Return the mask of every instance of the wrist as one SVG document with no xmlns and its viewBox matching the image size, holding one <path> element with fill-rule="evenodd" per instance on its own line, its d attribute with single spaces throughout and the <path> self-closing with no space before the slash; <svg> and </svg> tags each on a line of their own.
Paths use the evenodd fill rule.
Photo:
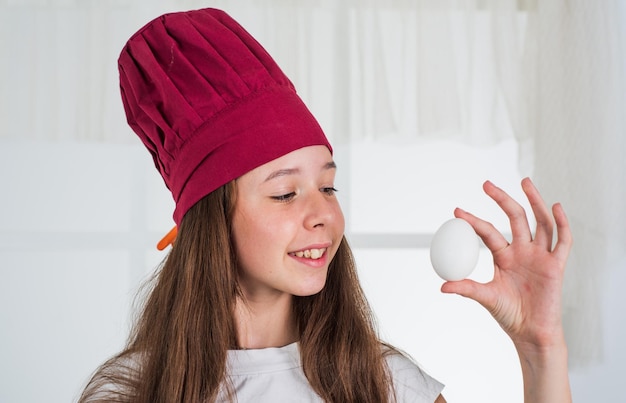
<svg viewBox="0 0 626 403">
<path fill-rule="evenodd" d="M 535 362 L 540 363 L 544 361 L 551 362 L 553 357 L 559 357 L 563 356 L 567 359 L 567 346 L 564 334 L 561 327 L 558 331 L 552 332 L 547 332 L 540 335 L 536 335 L 530 340 L 513 340 L 514 345 L 520 357 Z"/>
<path fill-rule="evenodd" d="M 519 357 L 523 376 L 525 403 L 547 403 L 562 402 L 567 403 L 571 402 L 571 394 L 569 382 L 567 347 L 564 338 L 560 340 L 555 340 L 551 343 L 545 344 L 525 343 L 515 344 Z"/>
</svg>

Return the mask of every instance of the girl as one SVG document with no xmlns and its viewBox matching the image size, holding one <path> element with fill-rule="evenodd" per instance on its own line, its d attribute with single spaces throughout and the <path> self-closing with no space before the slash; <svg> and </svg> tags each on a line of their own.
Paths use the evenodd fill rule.
<svg viewBox="0 0 626 403">
<path fill-rule="evenodd" d="M 378 339 L 367 302 L 359 285 L 351 252 L 344 235 L 344 220 L 334 192 L 335 167 L 331 145 L 289 81 L 265 50 L 237 23 L 220 10 L 206 9 L 164 15 L 147 24 L 129 39 L 119 58 L 121 92 L 128 122 L 147 147 L 176 203 L 174 218 L 178 228 L 177 239 L 158 273 L 125 349 L 96 370 L 79 401 L 162 402 L 211 402 L 215 401 L 268 402 L 296 401 L 315 402 L 444 402 L 441 385 L 400 352 Z M 526 402 L 571 402 L 567 369 L 567 352 L 560 320 L 560 290 L 571 238 L 566 217 L 560 205 L 554 205 L 551 215 L 529 178 L 521 182 L 537 221 L 537 233 L 532 236 L 523 207 L 488 181 L 483 189 L 509 215 L 513 237 L 510 244 L 491 224 L 457 208 L 454 215 L 468 221 L 493 254 L 496 275 L 487 285 L 468 280 L 444 283 L 442 291 L 471 297 L 488 309 L 515 343 L 522 366 Z M 552 248 L 553 216 L 559 240 Z"/>
</svg>

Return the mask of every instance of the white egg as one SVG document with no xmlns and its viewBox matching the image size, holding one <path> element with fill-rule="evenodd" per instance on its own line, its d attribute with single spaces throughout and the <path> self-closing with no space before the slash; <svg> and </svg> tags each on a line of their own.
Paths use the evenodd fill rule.
<svg viewBox="0 0 626 403">
<path fill-rule="evenodd" d="M 443 223 L 434 235 L 430 248 L 430 258 L 434 269 L 438 276 L 447 281 L 456 281 L 461 280 L 469 276 L 477 264 L 479 252 L 479 239 L 471 225 L 465 220 L 458 218 L 454 218 Z"/>
</svg>

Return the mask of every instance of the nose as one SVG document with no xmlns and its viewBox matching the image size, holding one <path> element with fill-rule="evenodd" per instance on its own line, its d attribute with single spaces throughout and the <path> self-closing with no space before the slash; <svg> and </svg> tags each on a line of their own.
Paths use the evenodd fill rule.
<svg viewBox="0 0 626 403">
<path fill-rule="evenodd" d="M 343 216 L 337 200 L 335 197 L 330 197 L 322 192 L 316 192 L 308 197 L 305 213 L 304 226 L 310 230 L 318 228 L 323 228 L 329 225 L 337 222 L 337 220 L 343 220 Z"/>
</svg>

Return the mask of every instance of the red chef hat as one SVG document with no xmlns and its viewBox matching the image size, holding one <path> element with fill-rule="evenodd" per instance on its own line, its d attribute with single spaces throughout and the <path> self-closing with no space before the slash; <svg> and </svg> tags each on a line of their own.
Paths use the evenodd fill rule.
<svg viewBox="0 0 626 403">
<path fill-rule="evenodd" d="M 215 189 L 259 166 L 297 149 L 313 145 L 324 145 L 332 149 L 319 124 L 296 93 L 294 86 L 263 47 L 223 10 L 207 9 L 165 14 L 148 23 L 129 39 L 118 59 L 122 99 L 129 124 L 151 153 L 155 163 L 175 201 L 174 220 L 178 225 L 189 208 Z"/>
</svg>

